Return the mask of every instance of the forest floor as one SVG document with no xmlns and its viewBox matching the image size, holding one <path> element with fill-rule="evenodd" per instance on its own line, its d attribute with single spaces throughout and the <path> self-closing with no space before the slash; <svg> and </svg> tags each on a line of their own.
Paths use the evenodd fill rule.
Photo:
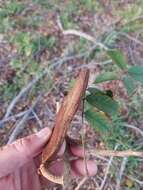
<svg viewBox="0 0 143 190">
<path fill-rule="evenodd" d="M 89 85 L 93 84 L 95 79 L 98 74 L 105 70 L 113 70 L 114 67 L 110 58 L 106 55 L 104 50 L 100 50 L 98 54 L 92 51 L 95 44 L 80 36 L 70 35 L 65 35 L 60 27 L 61 24 L 64 30 L 73 29 L 77 31 L 81 31 L 93 37 L 98 42 L 112 48 L 118 48 L 123 51 L 128 61 L 129 65 L 143 65 L 143 0 L 126 0 L 122 1 L 106 0 L 95 1 L 89 0 L 70 1 L 66 0 L 61 1 L 51 0 L 0 0 L 0 138 L 0 144 L 1 146 L 16 139 L 38 131 L 45 126 L 53 126 L 55 119 L 57 104 L 61 103 L 65 93 L 69 90 L 73 83 L 81 68 L 88 67 L 91 72 Z M 87 125 L 87 140 L 88 148 L 92 147 L 98 148 L 114 149 L 118 146 L 118 150 L 143 150 L 143 116 L 143 109 L 141 105 L 143 104 L 143 89 L 141 84 L 138 88 L 137 93 L 132 96 L 128 96 L 125 88 L 117 83 L 112 81 L 101 85 L 104 90 L 110 89 L 114 92 L 118 89 L 116 96 L 117 101 L 124 107 L 124 112 L 119 116 L 117 126 L 112 131 L 111 136 L 103 140 L 103 136 Z M 95 157 L 94 159 L 97 163 L 98 169 L 97 175 L 90 179 L 87 179 L 79 189 L 121 190 L 139 190 L 143 189 L 143 159 L 134 157 L 114 158 L 100 158 Z M 73 125 L 73 129 L 70 133 L 77 133 L 77 131 L 82 131 L 81 116 L 79 113 Z M 81 179 L 76 179 L 72 185 L 74 190 Z M 17 129 L 17 133 L 13 135 L 14 129 Z M 52 189 L 60 189 L 58 185 Z"/>
</svg>

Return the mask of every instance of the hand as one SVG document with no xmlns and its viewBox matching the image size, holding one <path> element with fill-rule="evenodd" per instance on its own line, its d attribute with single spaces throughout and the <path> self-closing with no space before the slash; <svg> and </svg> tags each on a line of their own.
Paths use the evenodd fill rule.
<svg viewBox="0 0 143 190">
<path fill-rule="evenodd" d="M 41 152 L 44 145 L 45 145 L 49 138 L 52 132 L 48 129 L 50 128 L 45 128 L 40 131 L 40 132 L 18 140 L 11 144 L 5 146 L 0 149 L 0 190 L 4 189 L 5 190 L 41 190 L 43 180 L 40 178 L 37 171 L 40 163 L 38 161 L 39 155 Z M 72 163 L 72 167 L 74 175 L 83 175 L 84 173 L 84 164 L 82 160 L 77 160 Z M 88 161 L 87 166 L 88 166 L 89 174 L 92 175 L 96 174 L 97 170 L 96 166 L 92 161 Z M 75 147 L 71 147 L 71 151 L 72 151 L 74 155 L 81 156 L 82 156 L 82 152 L 81 149 Z M 60 167 L 61 166 L 57 164 L 53 169 L 58 171 Z"/>
</svg>

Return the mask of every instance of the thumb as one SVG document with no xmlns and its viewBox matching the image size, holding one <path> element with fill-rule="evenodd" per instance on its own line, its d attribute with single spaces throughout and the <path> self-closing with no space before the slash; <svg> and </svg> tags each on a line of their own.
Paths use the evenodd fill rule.
<svg viewBox="0 0 143 190">
<path fill-rule="evenodd" d="M 51 134 L 51 132 L 49 128 L 44 128 L 39 132 L 37 133 L 24 138 L 22 138 L 18 140 L 11 144 L 5 146 L 0 149 L 0 177 L 6 176 L 7 174 L 12 173 L 12 172 L 31 160 L 42 151 L 42 148 L 48 140 Z"/>
</svg>

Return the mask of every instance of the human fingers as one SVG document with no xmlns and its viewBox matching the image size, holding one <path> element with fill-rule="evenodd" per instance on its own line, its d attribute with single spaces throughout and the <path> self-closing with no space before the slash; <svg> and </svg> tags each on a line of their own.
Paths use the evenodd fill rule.
<svg viewBox="0 0 143 190">
<path fill-rule="evenodd" d="M 25 164 L 21 167 L 13 172 L 4 177 L 0 178 L 0 190 L 21 190 L 19 189 L 28 190 L 41 190 L 41 184 L 39 180 L 39 177 L 37 173 L 37 169 L 33 161 L 31 161 Z"/>
<path fill-rule="evenodd" d="M 37 133 L 24 138 L 22 138 L 18 140 L 11 144 L 5 146 L 0 149 L 0 177 L 2 177 L 12 172 L 31 160 L 37 155 L 40 153 L 42 148 L 48 140 L 51 134 L 51 132 L 49 128 L 44 128 L 39 132 Z"/>
<path fill-rule="evenodd" d="M 72 145 L 71 144 L 70 149 L 71 152 L 74 156 L 81 157 L 83 158 L 84 156 L 84 150 L 82 146 Z"/>
<path fill-rule="evenodd" d="M 72 174 L 72 175 L 76 177 L 80 176 L 84 176 L 88 173 L 89 176 L 93 176 L 97 174 L 97 169 L 98 171 L 97 166 L 97 164 L 92 160 L 85 161 L 87 162 L 85 163 L 86 162 L 82 159 L 77 159 L 79 160 L 75 160 L 71 162 Z"/>
<path fill-rule="evenodd" d="M 78 156 L 81 157 L 76 159 L 78 160 L 74 160 L 70 162 L 71 168 L 71 176 L 69 177 L 81 177 L 86 175 L 86 172 L 84 159 L 80 158 L 84 156 L 82 147 L 75 146 L 70 148 L 73 149 L 74 154 L 77 158 Z M 62 160 L 56 160 L 49 166 L 51 167 L 47 168 L 50 173 L 56 176 L 62 176 L 64 173 L 64 161 Z M 87 160 L 86 164 L 87 166 L 88 175 L 91 176 L 93 176 L 97 174 L 97 164 L 92 160 Z M 53 183 L 44 178 L 41 178 L 42 183 L 43 185 L 48 184 L 48 186 L 52 186 L 53 184 Z"/>
<path fill-rule="evenodd" d="M 79 146 L 73 146 L 73 144 L 70 148 L 71 153 L 75 156 L 79 157 L 79 159 L 77 160 L 73 160 L 71 163 L 71 165 L 73 169 L 73 174 L 77 176 L 80 175 L 78 176 L 86 175 L 86 173 L 88 170 L 88 175 L 91 176 L 95 175 L 97 172 L 97 165 L 93 160 L 89 160 L 85 163 L 84 159 L 83 159 L 85 155 L 84 156 L 84 151 L 83 147 Z M 87 171 L 86 170 L 87 168 Z"/>
<path fill-rule="evenodd" d="M 70 161 L 71 169 L 71 173 L 73 177 L 78 177 L 85 176 L 88 171 L 88 173 L 89 176 L 92 176 L 96 175 L 98 169 L 97 166 L 96 162 L 92 160 L 87 160 L 85 164 L 85 162 L 84 159 L 80 158 L 78 158 L 75 160 Z M 48 169 L 53 175 L 58 176 L 59 176 L 63 175 L 65 167 L 64 169 L 64 161 L 62 160 L 58 160 L 60 161 L 54 161 L 50 166 Z"/>
</svg>

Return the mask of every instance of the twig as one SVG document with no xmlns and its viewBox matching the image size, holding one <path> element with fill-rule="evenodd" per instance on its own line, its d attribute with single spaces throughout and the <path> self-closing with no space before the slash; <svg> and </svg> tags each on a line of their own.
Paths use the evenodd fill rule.
<svg viewBox="0 0 143 190">
<path fill-rule="evenodd" d="M 4 123 L 9 121 L 12 120 L 16 119 L 23 116 L 24 115 L 29 111 L 29 109 L 25 111 L 23 111 L 21 112 L 12 116 L 10 116 L 7 118 L 0 121 L 0 126 Z"/>
<path fill-rule="evenodd" d="M 118 32 L 118 34 L 124 36 L 130 40 L 133 41 L 138 44 L 142 46 L 143 46 L 143 42 L 142 42 L 139 40 L 133 37 L 126 33 L 122 32 Z"/>
<path fill-rule="evenodd" d="M 4 117 L 4 121 L 8 116 L 9 118 L 9 114 L 10 115 L 12 110 L 15 106 L 18 101 L 25 95 L 26 95 L 26 94 L 39 80 L 42 76 L 41 75 L 37 77 L 30 82 L 27 86 L 22 89 L 18 95 L 14 98 L 10 104 L 7 109 L 7 111 Z"/>
<path fill-rule="evenodd" d="M 132 156 L 139 157 L 143 157 L 143 151 L 134 151 L 130 150 L 122 151 L 108 150 L 91 150 L 93 149 L 89 150 L 89 154 L 96 156 L 97 155 L 109 157 L 111 156 L 116 157 L 127 157 Z"/>
<path fill-rule="evenodd" d="M 84 105 L 85 103 L 83 99 L 82 104 L 82 114 L 81 118 L 82 128 L 83 126 L 82 131 L 81 137 L 82 141 L 83 151 L 84 162 L 84 166 L 85 172 L 87 174 L 85 174 L 87 178 L 89 175 L 89 174 L 87 166 L 87 159 L 86 155 L 85 142 L 86 138 L 85 140 L 86 136 L 86 127 L 84 121 Z M 85 93 L 84 96 L 85 98 Z"/>
<path fill-rule="evenodd" d="M 102 190 L 103 189 L 106 182 L 109 171 L 110 168 L 113 160 L 113 156 L 112 155 L 108 163 L 104 177 L 104 178 L 99 188 L 99 190 Z M 118 146 L 117 144 L 115 147 L 115 151 L 118 147 Z"/>
<path fill-rule="evenodd" d="M 57 18 L 57 23 L 60 29 L 63 33 L 65 35 L 73 35 L 81 37 L 86 39 L 87 40 L 92 42 L 96 45 L 103 49 L 108 50 L 109 48 L 102 43 L 96 41 L 96 39 L 90 35 L 85 33 L 81 31 L 79 31 L 72 29 L 64 30 L 61 22 L 59 16 Z"/>
<path fill-rule="evenodd" d="M 85 182 L 88 178 L 89 177 L 85 177 L 79 182 L 78 186 L 73 190 L 79 190 L 80 188 Z"/>
<path fill-rule="evenodd" d="M 71 173 L 71 168 L 69 158 L 70 157 L 68 152 L 66 151 L 64 155 L 64 159 L 63 157 L 64 162 L 64 166 L 63 181 L 63 188 L 61 189 L 66 190 L 67 190 L 71 183 L 71 177 L 70 179 Z"/>
<path fill-rule="evenodd" d="M 49 120 L 54 118 L 55 115 L 54 114 L 51 109 L 50 109 L 48 105 L 46 105 L 46 115 L 47 115 Z"/>
<path fill-rule="evenodd" d="M 118 178 L 117 179 L 116 190 L 121 190 L 121 187 L 120 187 L 122 176 L 126 166 L 128 158 L 127 160 L 127 157 L 124 157 L 122 161 L 120 169 Z"/>
<path fill-rule="evenodd" d="M 24 128 L 25 126 L 25 124 L 29 116 L 33 109 L 36 105 L 39 100 L 40 97 L 39 96 L 33 105 L 24 116 L 17 125 L 10 136 L 8 142 L 7 143 L 9 144 L 13 142 L 21 132 Z"/>
<path fill-rule="evenodd" d="M 16 126 L 9 138 L 8 142 L 6 143 L 8 144 L 12 143 L 17 137 L 21 132 L 23 129 L 28 118 L 30 113 L 31 113 L 31 110 L 29 110 L 28 113 L 27 112 L 24 116 Z"/>
<path fill-rule="evenodd" d="M 100 155 L 94 155 L 94 157 L 104 161 L 107 162 L 110 160 Z M 89 154 L 90 154 L 90 153 L 89 152 Z"/>
<path fill-rule="evenodd" d="M 92 179 L 95 184 L 97 188 L 98 190 L 100 186 L 99 185 L 96 178 L 94 177 L 92 177 Z"/>
<path fill-rule="evenodd" d="M 38 116 L 32 108 L 32 113 L 33 115 L 37 121 L 40 127 L 41 129 L 42 127 L 42 123 Z"/>
<path fill-rule="evenodd" d="M 106 60 L 108 61 L 100 62 L 93 62 L 95 63 L 89 62 L 91 63 L 81 65 L 76 67 L 76 69 L 80 69 L 85 68 L 93 69 L 98 66 L 100 66 L 107 65 L 112 63 L 112 60 Z"/>
<path fill-rule="evenodd" d="M 142 137 L 143 135 L 143 131 L 141 131 L 138 127 L 128 124 L 124 123 L 123 126 L 130 128 L 134 130 L 140 134 Z"/>
<path fill-rule="evenodd" d="M 81 31 L 73 30 L 74 29 L 71 29 L 63 31 L 63 34 L 66 35 L 73 35 L 81 37 L 86 39 L 87 40 L 92 42 L 98 46 L 102 49 L 108 50 L 108 47 L 107 47 L 103 44 L 99 42 L 96 42 L 96 39 L 93 37 Z"/>
</svg>

